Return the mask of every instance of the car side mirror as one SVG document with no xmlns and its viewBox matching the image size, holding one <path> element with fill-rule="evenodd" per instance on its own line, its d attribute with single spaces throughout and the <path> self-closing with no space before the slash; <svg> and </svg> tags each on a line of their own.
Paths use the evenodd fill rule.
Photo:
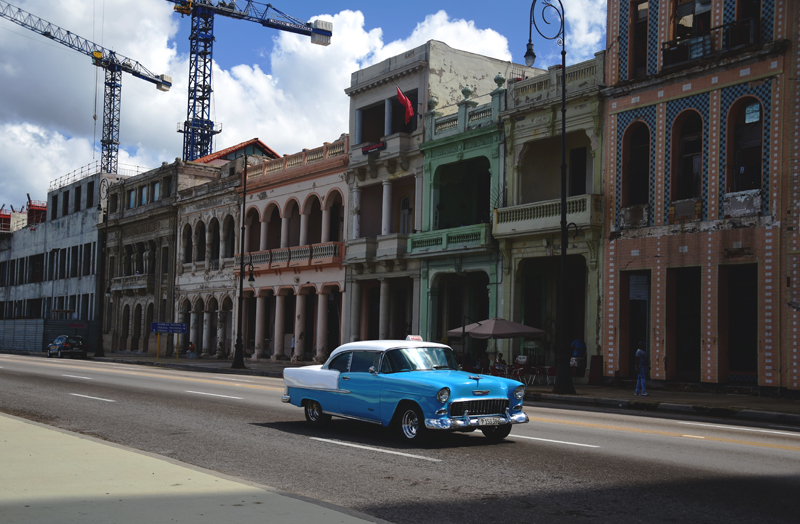
<svg viewBox="0 0 800 524">
<path fill-rule="evenodd" d="M 378 373 L 378 372 L 373 365 L 369 369 L 369 373 L 374 374 L 372 375 L 377 375 Z"/>
</svg>

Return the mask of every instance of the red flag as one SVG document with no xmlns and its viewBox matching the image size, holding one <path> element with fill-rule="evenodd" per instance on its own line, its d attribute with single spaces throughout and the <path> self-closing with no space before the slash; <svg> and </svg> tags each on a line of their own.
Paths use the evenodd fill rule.
<svg viewBox="0 0 800 524">
<path fill-rule="evenodd" d="M 397 85 L 396 87 L 398 96 L 398 100 L 405 108 L 405 124 L 408 124 L 414 113 L 413 107 L 411 102 L 403 93 Z"/>
</svg>

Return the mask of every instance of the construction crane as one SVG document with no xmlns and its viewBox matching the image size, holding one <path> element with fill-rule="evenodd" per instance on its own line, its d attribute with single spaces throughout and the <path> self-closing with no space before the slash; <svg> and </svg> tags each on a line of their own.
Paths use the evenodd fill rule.
<svg viewBox="0 0 800 524">
<path fill-rule="evenodd" d="M 331 22 L 316 20 L 310 23 L 301 21 L 278 10 L 270 4 L 262 4 L 248 0 L 238 2 L 244 6 L 240 8 L 234 0 L 227 2 L 220 0 L 215 5 L 209 0 L 166 0 L 175 5 L 174 10 L 182 15 L 191 15 L 191 23 L 187 119 L 178 123 L 178 132 L 183 134 L 183 159 L 188 161 L 197 159 L 212 153 L 213 136 L 221 132 L 221 125 L 214 123 L 211 119 L 211 95 L 212 51 L 214 39 L 214 16 L 218 15 L 255 22 L 267 27 L 311 37 L 311 43 L 326 46 L 330 44 L 333 26 Z"/>
<path fill-rule="evenodd" d="M 155 84 L 159 91 L 168 91 L 172 84 L 172 77 L 165 75 L 155 75 L 138 62 L 114 52 L 42 19 L 4 1 L 0 0 L 0 16 L 39 34 L 84 54 L 91 58 L 93 64 L 105 70 L 104 107 L 103 113 L 101 171 L 117 174 L 118 166 L 117 160 L 119 144 L 121 90 L 122 72 L 126 73 Z"/>
</svg>

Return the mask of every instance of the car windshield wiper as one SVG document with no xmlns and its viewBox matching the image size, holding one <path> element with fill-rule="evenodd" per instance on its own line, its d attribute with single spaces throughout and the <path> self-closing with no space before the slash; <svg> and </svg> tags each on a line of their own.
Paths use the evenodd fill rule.
<svg viewBox="0 0 800 524">
<path fill-rule="evenodd" d="M 453 369 L 448 365 L 436 365 L 438 366 L 433 366 L 433 369 L 437 370 L 446 369 Z"/>
</svg>

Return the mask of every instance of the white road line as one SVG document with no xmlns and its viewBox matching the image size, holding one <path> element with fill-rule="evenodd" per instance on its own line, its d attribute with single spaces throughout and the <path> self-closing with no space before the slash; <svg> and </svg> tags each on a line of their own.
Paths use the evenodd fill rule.
<svg viewBox="0 0 800 524">
<path fill-rule="evenodd" d="M 314 437 L 309 438 L 313 440 L 335 444 L 350 447 L 384 453 L 407 457 L 435 462 L 439 462 L 442 460 L 416 455 L 383 449 L 367 446 L 359 445 L 333 440 Z"/>
<path fill-rule="evenodd" d="M 253 381 L 247 380 L 234 378 L 228 377 L 216 377 L 216 378 L 224 380 L 230 380 L 235 381 L 246 382 L 250 383 Z"/>
<path fill-rule="evenodd" d="M 114 400 L 112 400 L 95 397 L 84 395 L 72 393 L 70 395 L 84 398 L 98 400 L 108 402 L 117 402 Z"/>
<path fill-rule="evenodd" d="M 88 377 L 79 376 L 64 374 L 60 375 L 64 377 L 76 378 L 81 379 L 92 380 L 92 378 Z"/>
<path fill-rule="evenodd" d="M 710 424 L 701 423 L 685 422 L 679 422 L 680 424 L 698 426 L 718 428 L 732 430 L 755 432 L 773 434 L 796 437 L 796 438 L 800 438 L 800 433 L 795 433 L 749 428 L 738 427 L 734 426 Z"/>
<path fill-rule="evenodd" d="M 599 448 L 601 446 L 594 445 L 590 445 L 586 444 L 555 440 L 540 438 L 518 435 L 511 435 L 511 438 L 519 438 L 540 441 L 562 444 L 583 447 L 595 448 Z"/>
<path fill-rule="evenodd" d="M 188 393 L 210 396 L 225 398 L 242 400 L 243 398 L 242 397 L 238 397 L 223 395 L 209 393 L 192 391 L 185 391 Z"/>
</svg>

